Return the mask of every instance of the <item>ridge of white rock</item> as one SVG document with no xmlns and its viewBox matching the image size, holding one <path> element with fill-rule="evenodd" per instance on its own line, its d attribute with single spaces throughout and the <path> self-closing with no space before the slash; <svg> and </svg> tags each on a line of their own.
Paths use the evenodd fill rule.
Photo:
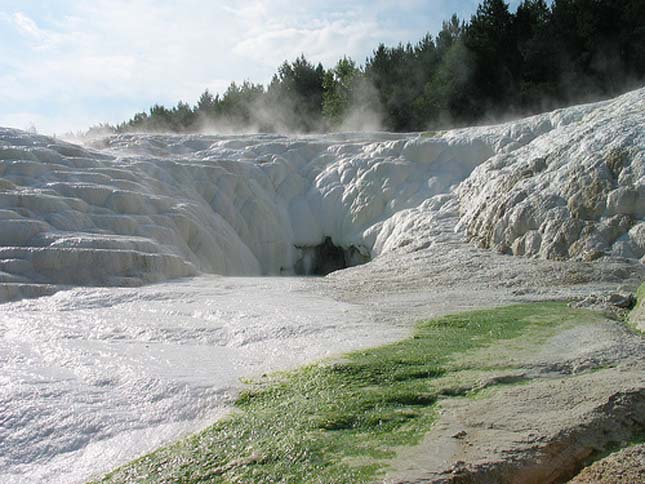
<svg viewBox="0 0 645 484">
<path fill-rule="evenodd" d="M 460 215 L 459 229 L 483 246 L 514 254 L 556 258 L 589 258 L 611 255 L 642 259 L 645 253 L 644 194 L 645 164 L 645 88 L 609 101 L 564 109 L 501 125 L 422 134 L 353 133 L 297 137 L 270 135 L 220 136 L 188 135 L 117 135 L 84 147 L 12 129 L 0 129 L 0 294 L 11 298 L 23 288 L 41 287 L 46 293 L 48 284 L 133 285 L 204 272 L 228 275 L 290 274 L 307 256 L 306 247 L 318 246 L 329 236 L 334 245 L 374 257 L 403 247 L 410 249 L 427 247 L 434 238 L 428 220 Z"/>
<path fill-rule="evenodd" d="M 483 246 L 518 255 L 538 256 L 548 259 L 575 259 L 592 260 L 607 254 L 645 260 L 645 147 L 645 90 L 641 89 L 609 101 L 560 111 L 579 114 L 576 121 L 548 131 L 529 143 L 510 153 L 501 151 L 479 167 L 458 188 L 462 217 L 461 223 L 471 237 Z"/>
</svg>

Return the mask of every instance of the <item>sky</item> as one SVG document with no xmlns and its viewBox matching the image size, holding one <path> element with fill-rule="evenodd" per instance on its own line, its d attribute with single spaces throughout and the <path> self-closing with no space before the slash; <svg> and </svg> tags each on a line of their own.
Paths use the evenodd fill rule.
<svg viewBox="0 0 645 484">
<path fill-rule="evenodd" d="M 401 42 L 416 42 L 427 33 L 437 34 L 443 21 L 455 13 L 466 19 L 475 12 L 479 0 L 372 0 L 368 1 L 256 0 L 181 0 L 0 0 L 0 126 L 37 130 L 46 134 L 80 131 L 101 122 L 118 123 L 156 103 L 174 106 L 180 99 L 193 105 L 205 88 L 221 94 L 232 81 L 268 82 L 281 63 L 303 54 L 311 61 L 331 68 L 344 54 L 362 63 L 380 43 L 395 45 Z M 510 1 L 513 10 L 520 1 Z"/>
</svg>

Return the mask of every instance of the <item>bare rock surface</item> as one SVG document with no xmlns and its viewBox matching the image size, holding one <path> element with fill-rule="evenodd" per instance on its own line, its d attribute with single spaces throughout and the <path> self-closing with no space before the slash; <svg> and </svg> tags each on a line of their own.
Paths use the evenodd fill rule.
<svg viewBox="0 0 645 484">
<path fill-rule="evenodd" d="M 638 483 L 645 482 L 645 445 L 642 444 L 629 447 L 623 450 L 616 452 L 586 468 L 571 481 L 570 484 L 599 484 Z"/>
<path fill-rule="evenodd" d="M 559 261 L 503 255 L 465 243 L 460 232 L 454 230 L 459 218 L 452 210 L 441 209 L 438 216 L 426 220 L 426 231 L 433 233 L 434 241 L 423 248 L 406 246 L 382 255 L 368 264 L 351 268 L 331 274 L 319 282 L 319 290 L 334 298 L 354 302 L 370 301 L 371 307 L 377 308 L 390 320 L 426 319 L 438 314 L 479 307 L 492 307 L 507 303 L 527 301 L 572 299 L 583 300 L 595 294 L 623 293 L 631 294 L 645 278 L 645 266 L 635 260 L 607 257 L 593 262 L 577 261 Z"/>
<path fill-rule="evenodd" d="M 574 476 L 590 457 L 620 442 L 628 442 L 645 430 L 645 344 L 641 338 L 626 334 L 624 328 L 611 321 L 597 325 L 580 327 L 557 335 L 534 353 L 531 347 L 524 353 L 523 370 L 513 376 L 527 378 L 526 383 L 493 390 L 480 399 L 454 398 L 443 400 L 439 421 L 420 446 L 402 451 L 384 482 L 391 483 L 539 483 L 563 482 Z M 595 342 L 590 346 L 584 346 L 589 341 Z"/>
</svg>

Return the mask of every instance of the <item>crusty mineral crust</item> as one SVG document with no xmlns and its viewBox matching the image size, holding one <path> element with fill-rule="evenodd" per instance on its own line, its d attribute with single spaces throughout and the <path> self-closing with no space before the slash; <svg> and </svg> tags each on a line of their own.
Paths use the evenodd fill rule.
<svg viewBox="0 0 645 484">
<path fill-rule="evenodd" d="M 570 484 L 617 484 L 621 483 L 628 484 L 645 482 L 645 443 L 640 445 L 632 446 L 614 453 L 584 469 L 575 478 L 570 481 Z"/>
<path fill-rule="evenodd" d="M 629 334 L 621 325 L 609 321 L 598 326 L 580 327 L 563 332 L 550 339 L 545 346 L 525 353 L 521 371 L 514 374 L 529 379 L 527 384 L 502 388 L 481 399 L 448 399 L 442 402 L 442 412 L 439 421 L 420 446 L 402 451 L 385 481 L 389 484 L 416 483 L 485 483 L 543 484 L 563 482 L 575 475 L 587 460 L 621 442 L 628 442 L 645 431 L 645 344 L 640 337 Z"/>
</svg>

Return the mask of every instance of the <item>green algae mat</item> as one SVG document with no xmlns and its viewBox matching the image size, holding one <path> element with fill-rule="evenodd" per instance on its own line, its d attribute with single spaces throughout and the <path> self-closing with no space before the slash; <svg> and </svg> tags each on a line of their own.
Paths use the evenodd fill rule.
<svg viewBox="0 0 645 484">
<path fill-rule="evenodd" d="M 106 483 L 325 483 L 360 483 L 373 481 L 385 470 L 398 449 L 419 443 L 437 418 L 438 402 L 441 398 L 476 396 L 476 377 L 491 371 L 513 367 L 502 352 L 493 351 L 493 347 L 521 348 L 540 343 L 563 327 L 597 321 L 599 317 L 588 311 L 572 309 L 561 303 L 548 302 L 520 305 L 456 314 L 419 323 L 412 337 L 392 344 L 347 354 L 340 360 L 320 362 L 293 371 L 277 373 L 250 384 L 236 401 L 236 411 L 200 433 L 158 450 L 111 472 L 97 482 Z"/>
<path fill-rule="evenodd" d="M 636 305 L 631 312 L 629 316 L 628 321 L 633 329 L 642 333 L 645 333 L 645 283 L 641 284 L 636 293 L 637 301 Z"/>
</svg>

